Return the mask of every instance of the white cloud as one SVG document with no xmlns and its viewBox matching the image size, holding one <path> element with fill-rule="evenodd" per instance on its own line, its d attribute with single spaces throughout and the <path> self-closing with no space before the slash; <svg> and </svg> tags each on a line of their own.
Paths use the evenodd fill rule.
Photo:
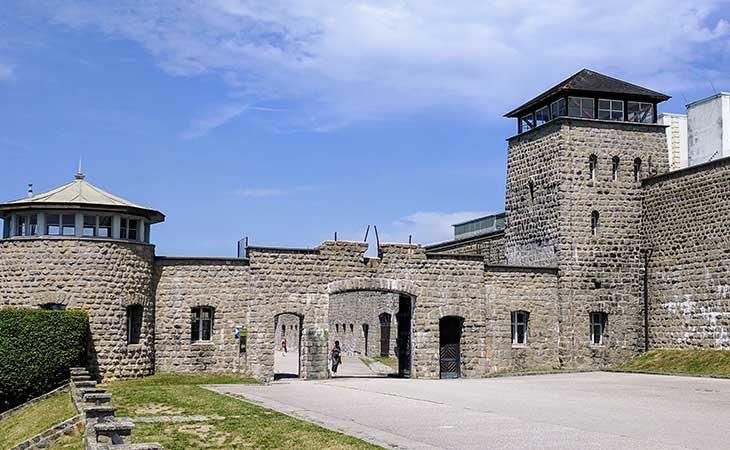
<svg viewBox="0 0 730 450">
<path fill-rule="evenodd" d="M 227 122 L 237 117 L 247 109 L 247 105 L 228 105 L 206 113 L 200 117 L 192 121 L 188 129 L 183 132 L 181 137 L 185 139 L 195 139 L 204 136 L 213 129 L 222 126 Z"/>
<path fill-rule="evenodd" d="M 392 229 L 384 232 L 381 241 L 386 242 L 408 242 L 408 236 L 411 235 L 414 243 L 426 244 L 445 241 L 453 238 L 453 229 L 452 225 L 489 214 L 488 212 L 471 211 L 451 212 L 453 213 L 426 211 L 428 212 L 416 212 L 408 215 L 393 222 Z"/>
<path fill-rule="evenodd" d="M 231 92 L 253 105 L 265 105 L 282 100 L 299 106 L 275 119 L 291 127 L 324 131 L 356 121 L 414 114 L 435 109 L 494 120 L 508 109 L 585 66 L 669 93 L 707 84 L 708 74 L 719 84 L 730 80 L 718 65 L 727 51 L 728 21 L 717 17 L 726 13 L 721 2 L 707 1 L 680 2 L 620 0 L 608 2 L 586 2 L 575 0 L 558 2 L 431 0 L 379 2 L 309 0 L 289 2 L 223 0 L 200 2 L 165 1 L 151 2 L 53 2 L 46 5 L 56 21 L 75 27 L 90 27 L 141 43 L 166 72 L 178 76 L 217 74 L 230 86 Z M 234 108 L 200 120 L 185 135 L 196 137 L 242 113 Z"/>
</svg>

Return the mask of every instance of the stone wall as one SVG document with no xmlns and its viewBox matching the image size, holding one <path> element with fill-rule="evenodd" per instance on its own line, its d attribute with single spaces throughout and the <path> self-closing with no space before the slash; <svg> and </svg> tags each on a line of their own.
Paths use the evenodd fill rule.
<svg viewBox="0 0 730 450">
<path fill-rule="evenodd" d="M 644 209 L 642 227 L 649 253 L 649 334 L 651 348 L 730 348 L 730 203 L 727 198 L 730 184 L 730 157 L 644 181 Z"/>
<path fill-rule="evenodd" d="M 642 183 L 634 179 L 633 166 L 636 157 L 642 160 L 641 178 L 668 171 L 667 146 L 663 126 L 657 125 L 562 118 L 509 139 L 506 250 L 508 262 L 514 264 L 554 265 L 559 268 L 560 359 L 562 366 L 573 368 L 598 368 L 624 361 L 641 349 L 641 278 L 642 265 L 640 224 L 642 213 Z M 590 312 L 608 313 L 608 325 L 603 345 L 593 345 L 590 340 Z M 591 217 L 594 210 L 600 214 L 596 234 L 592 232 Z M 589 172 L 589 160 L 595 154 L 597 165 L 594 179 Z M 614 179 L 612 167 L 614 156 L 619 158 L 618 170 Z"/>
<path fill-rule="evenodd" d="M 154 247 L 146 244 L 107 240 L 54 237 L 16 238 L 0 241 L 0 306 L 38 307 L 48 303 L 60 303 L 69 309 L 78 308 L 88 311 L 91 334 L 91 366 L 103 378 L 132 377 L 152 374 L 154 370 L 154 300 L 151 290 L 154 265 Z M 143 323 L 140 344 L 127 345 L 126 307 L 140 303 L 143 307 Z"/>
<path fill-rule="evenodd" d="M 381 334 L 380 315 L 386 312 L 390 317 L 390 331 L 387 340 L 387 351 L 389 356 L 394 356 L 393 351 L 396 342 L 397 330 L 396 314 L 399 308 L 399 295 L 395 293 L 372 291 L 354 291 L 331 295 L 329 299 L 329 345 L 333 348 L 335 340 L 338 340 L 344 353 L 349 355 L 358 354 L 373 356 L 381 356 Z M 367 346 L 365 329 L 362 325 L 367 325 Z"/>
<path fill-rule="evenodd" d="M 561 315 L 561 358 L 564 368 L 600 368 L 624 362 L 643 349 L 642 306 L 642 239 L 640 230 L 643 194 L 640 181 L 635 180 L 633 170 L 634 158 L 642 159 L 640 178 L 668 172 L 668 154 L 664 125 L 640 124 L 570 119 L 564 120 L 560 133 L 562 141 L 559 154 L 560 179 L 558 200 L 560 222 L 557 251 L 560 271 L 559 288 Z M 590 338 L 590 312 L 603 312 L 609 316 L 603 344 L 593 345 Z M 591 179 L 588 168 L 590 155 L 597 155 L 596 179 Z M 599 213 L 598 231 L 592 235 L 591 218 L 592 210 Z M 612 159 L 615 155 L 620 159 L 616 179 L 612 175 Z"/>
<path fill-rule="evenodd" d="M 246 371 L 246 354 L 240 352 L 239 342 L 235 337 L 235 328 L 242 325 L 249 337 L 252 330 L 248 329 L 248 320 L 250 300 L 250 272 L 247 260 L 228 258 L 157 258 L 156 263 L 156 275 L 155 279 L 157 320 L 156 325 L 156 372 Z M 209 306 L 214 308 L 214 320 L 212 337 L 209 342 L 191 342 L 191 309 L 199 306 Z M 267 325 L 273 334 L 268 349 L 273 354 L 273 339 L 274 321 L 273 316 Z"/>
<path fill-rule="evenodd" d="M 480 255 L 484 256 L 486 264 L 506 264 L 507 260 L 505 252 L 505 234 L 503 230 L 473 237 L 426 246 L 425 248 L 428 253 Z"/>
<path fill-rule="evenodd" d="M 559 334 L 559 317 L 557 279 L 557 269 L 486 266 L 486 292 L 489 342 L 487 356 L 490 372 L 537 370 L 547 370 L 561 368 L 558 352 Z M 516 311 L 525 311 L 529 313 L 526 339 L 526 345 L 512 344 L 512 313 Z"/>
</svg>

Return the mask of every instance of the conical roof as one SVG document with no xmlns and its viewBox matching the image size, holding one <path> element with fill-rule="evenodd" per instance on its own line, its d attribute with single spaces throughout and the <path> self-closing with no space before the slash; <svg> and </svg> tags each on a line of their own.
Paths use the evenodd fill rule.
<svg viewBox="0 0 730 450">
<path fill-rule="evenodd" d="M 73 181 L 49 191 L 12 201 L 0 204 L 0 211 L 7 211 L 21 209 L 88 209 L 124 212 L 145 217 L 154 223 L 164 221 L 164 216 L 161 212 L 131 202 L 101 189 L 85 180 L 84 176 L 78 173 Z"/>
</svg>

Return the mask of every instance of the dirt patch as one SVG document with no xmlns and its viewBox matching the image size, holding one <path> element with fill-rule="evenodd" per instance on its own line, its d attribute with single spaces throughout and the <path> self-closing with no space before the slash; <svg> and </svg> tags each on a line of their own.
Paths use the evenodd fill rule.
<svg viewBox="0 0 730 450">
<path fill-rule="evenodd" d="M 139 406 L 134 409 L 136 415 L 140 416 L 155 415 L 182 415 L 185 411 L 182 409 L 162 404 L 152 403 L 148 404 Z"/>
</svg>

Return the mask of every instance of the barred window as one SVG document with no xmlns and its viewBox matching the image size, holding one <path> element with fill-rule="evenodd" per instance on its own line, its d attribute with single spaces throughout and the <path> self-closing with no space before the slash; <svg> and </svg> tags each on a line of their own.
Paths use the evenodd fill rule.
<svg viewBox="0 0 730 450">
<path fill-rule="evenodd" d="M 604 343 L 604 337 L 607 321 L 607 314 L 603 312 L 591 312 L 590 315 L 590 321 L 591 343 L 595 345 L 600 345 Z"/>
<path fill-rule="evenodd" d="M 513 345 L 526 345 L 526 340 L 528 319 L 529 313 L 525 311 L 515 311 L 511 313 L 512 342 Z"/>
<path fill-rule="evenodd" d="M 597 175 L 597 168 L 598 160 L 597 155 L 594 154 L 589 157 L 589 164 L 588 168 L 589 176 L 591 180 L 595 180 Z"/>
<path fill-rule="evenodd" d="M 598 234 L 599 222 L 599 212 L 594 210 L 591 214 L 591 232 L 593 236 L 594 236 Z"/>
<path fill-rule="evenodd" d="M 612 159 L 612 178 L 613 182 L 618 180 L 618 175 L 620 160 L 618 156 L 614 156 Z"/>
<path fill-rule="evenodd" d="M 213 334 L 214 308 L 201 306 L 199 307 L 192 308 L 191 313 L 191 342 L 206 341 L 210 341 Z"/>
<path fill-rule="evenodd" d="M 636 181 L 640 181 L 641 179 L 642 160 L 640 158 L 636 158 L 634 161 L 634 168 L 633 166 L 634 172 L 634 180 Z"/>
</svg>

